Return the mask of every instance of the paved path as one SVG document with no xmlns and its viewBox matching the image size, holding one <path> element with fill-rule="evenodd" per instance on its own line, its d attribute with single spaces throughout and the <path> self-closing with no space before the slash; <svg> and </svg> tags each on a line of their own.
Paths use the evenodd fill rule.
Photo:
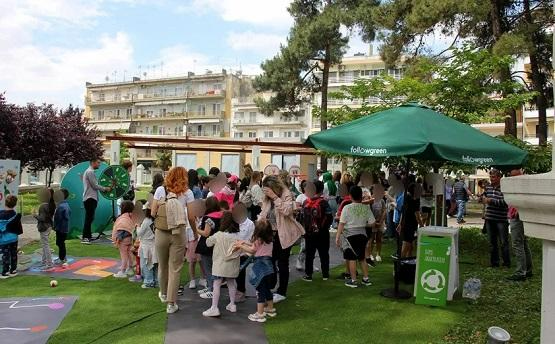
<svg viewBox="0 0 555 344">
<path fill-rule="evenodd" d="M 220 318 L 207 318 L 202 316 L 202 312 L 210 307 L 212 300 L 204 300 L 199 297 L 195 290 L 186 289 L 185 294 L 178 299 L 180 311 L 168 317 L 167 329 L 165 340 L 165 344 L 192 343 L 200 344 L 205 343 L 218 343 L 235 344 L 244 343 L 255 344 L 268 342 L 262 324 L 250 322 L 247 318 L 248 314 L 253 313 L 256 308 L 256 297 L 248 297 L 246 302 L 238 305 L 238 312 L 233 314 L 226 311 L 225 306 L 229 301 L 227 294 L 227 289 L 223 288 L 219 307 L 222 314 Z M 335 233 L 332 233 L 330 240 L 330 266 L 334 267 L 343 263 L 342 254 L 335 245 Z M 290 284 L 302 277 L 303 272 L 295 270 L 296 255 L 290 257 Z M 247 282 L 247 295 L 255 295 L 254 289 Z M 319 259 L 315 258 L 315 266 L 320 267 Z"/>
</svg>

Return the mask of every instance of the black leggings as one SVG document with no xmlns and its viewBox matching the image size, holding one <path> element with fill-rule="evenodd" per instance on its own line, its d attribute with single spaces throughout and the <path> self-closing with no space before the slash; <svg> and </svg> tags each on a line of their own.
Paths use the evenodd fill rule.
<svg viewBox="0 0 555 344">
<path fill-rule="evenodd" d="M 92 237 L 92 224 L 94 220 L 95 216 L 95 212 L 98 204 L 97 200 L 90 198 L 84 201 L 85 217 L 85 218 L 82 237 L 84 239 L 91 239 Z"/>
<path fill-rule="evenodd" d="M 242 293 L 246 293 L 246 284 L 245 286 L 246 280 L 246 272 L 247 268 L 245 267 L 245 268 L 240 270 L 238 277 L 236 279 L 237 286 L 237 290 Z M 241 266 L 247 259 L 247 256 L 241 256 L 240 258 L 240 262 Z"/>
<path fill-rule="evenodd" d="M 16 271 L 17 267 L 18 251 L 18 241 L 0 246 L 1 248 L 2 257 L 3 269 L 2 273 L 5 274 Z"/>
<path fill-rule="evenodd" d="M 305 235 L 306 258 L 305 263 L 305 271 L 306 275 L 312 277 L 315 255 L 317 250 L 320 258 L 321 266 L 322 278 L 329 278 L 329 260 L 330 238 L 330 234 L 328 230 L 322 230 L 317 233 L 313 233 Z"/>
<path fill-rule="evenodd" d="M 64 261 L 65 261 L 66 257 L 66 249 L 65 242 L 67 238 L 67 233 L 64 233 L 56 232 L 56 245 L 58 246 L 59 250 L 59 260 Z"/>
<path fill-rule="evenodd" d="M 272 255 L 272 261 L 274 269 L 277 273 L 273 273 L 273 280 L 271 285 L 275 287 L 276 284 L 278 284 L 278 275 L 279 277 L 279 284 L 276 293 L 286 297 L 289 279 L 289 259 L 292 246 L 284 249 L 281 246 L 281 245 L 277 231 L 274 234 L 273 248 Z"/>
</svg>

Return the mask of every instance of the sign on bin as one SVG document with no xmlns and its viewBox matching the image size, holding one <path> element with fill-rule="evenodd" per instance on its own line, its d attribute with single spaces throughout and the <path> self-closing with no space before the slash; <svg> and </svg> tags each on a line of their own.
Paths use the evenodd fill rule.
<svg viewBox="0 0 555 344">
<path fill-rule="evenodd" d="M 435 306 L 445 306 L 447 300 L 448 290 L 451 238 L 447 237 L 429 236 L 423 235 L 420 240 L 419 254 L 417 258 L 418 260 L 418 267 L 415 284 L 416 284 L 416 304 L 430 305 Z"/>
</svg>

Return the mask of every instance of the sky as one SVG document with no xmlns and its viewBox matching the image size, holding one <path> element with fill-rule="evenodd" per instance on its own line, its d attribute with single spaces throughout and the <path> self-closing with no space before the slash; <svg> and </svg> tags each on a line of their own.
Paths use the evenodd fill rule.
<svg viewBox="0 0 555 344">
<path fill-rule="evenodd" d="M 0 92 L 4 92 L 9 103 L 24 104 L 28 102 L 56 104 L 59 108 L 73 104 L 83 107 L 85 82 L 123 81 L 138 76 L 149 78 L 182 75 L 190 71 L 203 74 L 207 69 L 215 71 L 225 68 L 229 71 L 241 70 L 246 74 L 260 73 L 260 62 L 277 54 L 280 43 L 284 43 L 293 21 L 286 10 L 290 0 L 90 0 L 0 0 Z M 368 51 L 368 46 L 354 35 L 347 55 Z"/>
</svg>

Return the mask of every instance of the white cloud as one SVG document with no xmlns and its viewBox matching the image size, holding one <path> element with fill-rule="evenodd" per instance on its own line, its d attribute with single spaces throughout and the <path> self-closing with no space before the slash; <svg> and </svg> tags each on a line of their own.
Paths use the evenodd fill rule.
<svg viewBox="0 0 555 344">
<path fill-rule="evenodd" d="M 286 9 L 292 0 L 193 0 L 190 5 L 182 5 L 177 8 L 178 12 L 202 14 L 213 12 L 217 14 L 226 21 L 233 22 L 242 22 L 262 26 L 268 26 L 280 28 L 289 28 L 292 23 L 292 19 Z"/>
<path fill-rule="evenodd" d="M 78 29 L 91 24 L 98 17 L 103 15 L 98 2 L 91 2 L 68 0 L 43 1 L 39 0 L 13 1 L 0 1 L 0 92 L 6 91 L 8 101 L 19 103 L 35 102 L 40 103 L 47 102 L 66 107 L 70 102 L 79 105 L 83 103 L 84 85 L 86 81 L 98 81 L 110 71 L 130 69 L 133 63 L 133 48 L 126 33 L 120 32 L 99 37 L 96 43 L 83 48 L 52 46 L 42 46 L 36 42 L 34 36 L 35 32 L 57 28 Z"/>
<path fill-rule="evenodd" d="M 280 44 L 286 42 L 286 37 L 281 35 L 262 33 L 257 33 L 250 31 L 244 32 L 232 32 L 228 33 L 227 40 L 228 45 L 234 50 L 239 51 L 247 51 L 254 52 L 266 57 L 270 57 L 276 54 L 279 50 Z"/>
</svg>

